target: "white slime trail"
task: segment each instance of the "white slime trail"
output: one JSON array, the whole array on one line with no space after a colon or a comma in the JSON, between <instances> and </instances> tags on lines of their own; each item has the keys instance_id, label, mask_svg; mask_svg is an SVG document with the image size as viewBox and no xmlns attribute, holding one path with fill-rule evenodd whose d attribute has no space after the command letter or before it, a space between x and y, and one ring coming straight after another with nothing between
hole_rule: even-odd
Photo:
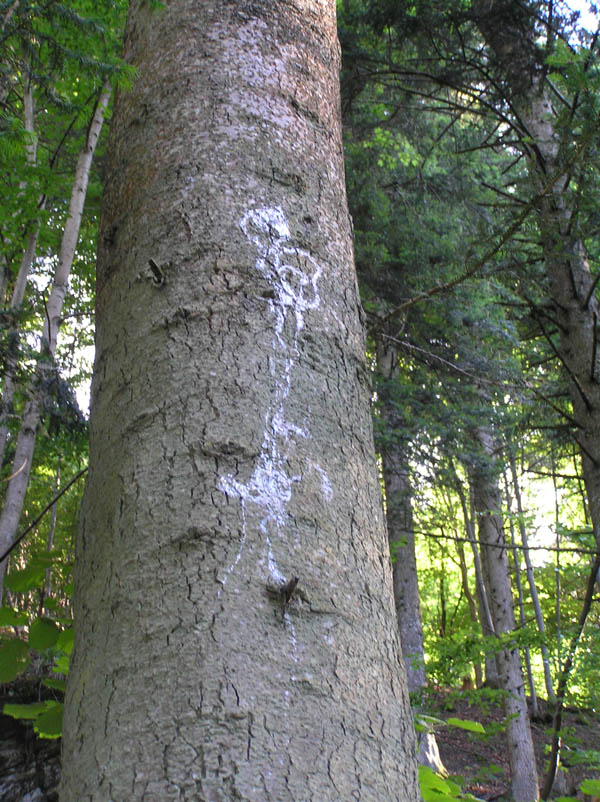
<instances>
[{"instance_id":1,"label":"white slime trail","mask_svg":"<svg viewBox=\"0 0 600 802\"><path fill-rule=\"evenodd\" d=\"M299 358L298 337L304 326L305 313L320 306L318 283L323 269L306 250L292 246L289 226L281 207L261 207L247 212L240 221L240 227L248 239L255 244L258 252L255 267L269 283L274 297L267 299L269 310L275 321L272 344L274 357L269 362L275 388L272 401L265 413L261 450L251 477L245 484L230 474L219 477L218 487L224 494L240 497L242 509L242 538L239 551L222 580L223 587L240 559L246 540L246 504L256 505L261 511L260 529L265 534L266 558L270 579L283 583L286 578L279 569L274 553L272 536L283 538L293 485L301 481L301 475L291 475L285 470L291 438L311 438L307 425L299 426L286 418L286 406L293 380L294 369ZM307 459L307 467L320 475L323 495L329 500L333 497L331 483L323 468ZM292 641L295 648L295 634L290 618L286 615Z\"/></svg>"}]
</instances>

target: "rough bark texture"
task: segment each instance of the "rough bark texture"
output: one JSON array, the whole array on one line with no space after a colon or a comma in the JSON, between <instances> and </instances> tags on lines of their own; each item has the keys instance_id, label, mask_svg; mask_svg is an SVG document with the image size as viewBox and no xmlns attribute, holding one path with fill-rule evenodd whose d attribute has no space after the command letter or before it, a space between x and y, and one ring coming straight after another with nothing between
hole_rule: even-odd
<instances>
[{"instance_id":1,"label":"rough bark texture","mask_svg":"<svg viewBox=\"0 0 600 802\"><path fill-rule=\"evenodd\" d=\"M479 469L473 472L474 503L478 521L478 530L482 553L486 555L487 575L486 579L491 614L496 635L500 636L515 631L515 622L511 587L502 518L500 492L493 468L494 443L491 433L483 428L477 428L475 435L483 455ZM539 798L537 771L527 707L520 654L517 645L507 645L499 650L496 658L500 686L506 693L504 704L507 721L507 739L511 777L512 796L515 802L533 802Z\"/></svg>"},{"instance_id":2,"label":"rough bark texture","mask_svg":"<svg viewBox=\"0 0 600 802\"><path fill-rule=\"evenodd\" d=\"M65 713L62 802L93 800L246 800L256 802L417 800L414 739L398 640L368 405L369 391L344 189L337 73L339 64L334 0L175 1L156 14L146 2L132 2L126 35L126 58L138 67L139 81L116 105L100 241L97 290L97 346L92 395L91 458L78 545L75 598L76 640ZM288 604L276 588L296 576L299 584Z\"/></svg>"},{"instance_id":3,"label":"rough bark texture","mask_svg":"<svg viewBox=\"0 0 600 802\"><path fill-rule=\"evenodd\" d=\"M402 421L393 397L393 387L388 390L385 386L381 388L381 413L386 426L387 436L381 454L386 504L386 516L389 546L393 561L393 584L396 613L407 677L409 692L417 692L427 685L423 634L415 550L415 540L407 444L402 436ZM440 755L435 732L426 728L417 734L418 762L442 774L447 773ZM392 343L382 338L377 345L378 370L385 383L392 385L397 368L397 353Z\"/></svg>"},{"instance_id":4,"label":"rough bark texture","mask_svg":"<svg viewBox=\"0 0 600 802\"><path fill-rule=\"evenodd\" d=\"M479 619L483 635L489 637L495 635L494 626L491 614L486 584L487 580L482 563L483 554L480 555L474 525L474 513L472 499L474 485L476 480L471 470L470 475L470 490L468 503L462 483L454 469L455 487L461 503L466 533L471 545L475 571L477 600L479 611ZM498 669L495 654L487 652L484 656L485 676L485 684L490 687L498 688Z\"/></svg>"},{"instance_id":5,"label":"rough bark texture","mask_svg":"<svg viewBox=\"0 0 600 802\"><path fill-rule=\"evenodd\" d=\"M411 491L407 450L401 434L401 419L393 398L393 389L388 393L384 387L381 392L381 412L387 431L386 441L381 450L381 454L386 500L386 515L389 545L393 560L393 580L396 611L407 675L409 692L417 691L426 685L423 634L416 563ZM392 382L397 368L397 356L392 343L379 342L377 349L378 370L385 382Z\"/></svg>"}]
</instances>

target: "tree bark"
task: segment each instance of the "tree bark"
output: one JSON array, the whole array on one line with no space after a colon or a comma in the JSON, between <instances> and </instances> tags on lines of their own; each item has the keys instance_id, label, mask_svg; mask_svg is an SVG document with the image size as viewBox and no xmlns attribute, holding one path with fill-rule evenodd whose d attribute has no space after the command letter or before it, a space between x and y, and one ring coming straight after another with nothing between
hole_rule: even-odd
<instances>
[{"instance_id":1,"label":"tree bark","mask_svg":"<svg viewBox=\"0 0 600 802\"><path fill-rule=\"evenodd\" d=\"M488 591L492 618L496 635L501 637L515 631L513 603L501 511L501 497L497 479L494 475L494 445L491 433L482 427L478 427L473 434L480 447L482 458L473 473L474 502L478 520L478 530L482 553L487 554ZM504 646L496 653L501 688L506 692L504 704L507 721L507 737L511 778L512 795L515 802L532 802L539 798L537 771L526 701L520 655L517 645L505 640Z\"/></svg>"},{"instance_id":2,"label":"tree bark","mask_svg":"<svg viewBox=\"0 0 600 802\"><path fill-rule=\"evenodd\" d=\"M491 613L485 576L476 536L474 522L475 515L470 513L463 485L455 470L454 466L452 466L455 488L460 500L466 535L470 542L473 555L476 580L476 587L479 610L479 618L483 636L489 638L495 635L494 626ZM495 654L486 650L484 654L485 676L485 683L490 687L498 688L498 668ZM472 474L470 478L471 494L474 481Z\"/></svg>"},{"instance_id":3,"label":"tree bark","mask_svg":"<svg viewBox=\"0 0 600 802\"><path fill-rule=\"evenodd\" d=\"M392 599L392 585L369 413L369 389L343 177L334 0L176 1L159 13L138 0L131 4L126 33L126 56L140 75L132 91L118 97L112 132L98 262L96 358L92 394L90 472L77 547L75 594L76 639L65 710L62 802L114 799L293 801L302 800L417 800L415 745Z\"/></svg>"},{"instance_id":4,"label":"tree bark","mask_svg":"<svg viewBox=\"0 0 600 802\"><path fill-rule=\"evenodd\" d=\"M386 517L389 547L392 558L394 599L409 692L416 693L426 686L425 656L415 548L415 538L412 507L412 497L406 439L402 434L402 421L393 397L393 383L397 368L397 354L393 343L382 338L377 344L377 366L384 383L381 389L381 413L386 425L386 441L381 451L386 507ZM434 730L427 727L417 733L418 761L443 775L448 774L440 755Z\"/></svg>"},{"instance_id":5,"label":"tree bark","mask_svg":"<svg viewBox=\"0 0 600 802\"><path fill-rule=\"evenodd\" d=\"M509 520L510 539L514 570L515 583L519 616L519 628L524 631L526 624L526 619L524 605L524 600L523 587L521 579L521 569L519 552L516 542L515 531L512 513L512 502L508 478L505 471L504 478L506 504ZM538 716L538 708L537 695L533 675L529 645L525 644L523 651L531 708L531 719L536 720Z\"/></svg>"},{"instance_id":6,"label":"tree bark","mask_svg":"<svg viewBox=\"0 0 600 802\"><path fill-rule=\"evenodd\" d=\"M394 401L391 387L397 368L397 355L392 343L380 341L377 346L377 356L378 370L386 386L381 389L381 414L386 426L386 441L381 450L381 455L386 503L386 514L388 537L393 564L393 581L396 612L407 676L409 691L415 692L426 686L423 634L417 573L411 491L407 450L407 445L401 431L402 423Z\"/></svg>"}]
</instances>

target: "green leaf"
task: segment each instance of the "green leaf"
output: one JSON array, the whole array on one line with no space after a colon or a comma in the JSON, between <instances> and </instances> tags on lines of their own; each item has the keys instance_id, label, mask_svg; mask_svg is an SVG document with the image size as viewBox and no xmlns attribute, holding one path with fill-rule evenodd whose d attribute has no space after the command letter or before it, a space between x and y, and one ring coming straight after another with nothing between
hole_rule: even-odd
<instances>
[{"instance_id":1,"label":"green leaf","mask_svg":"<svg viewBox=\"0 0 600 802\"><path fill-rule=\"evenodd\" d=\"M455 800L460 793L460 786L453 782L445 779L438 775L430 767L419 765L418 770L419 782L421 794L424 802L447 802L450 800Z\"/></svg>"},{"instance_id":2,"label":"green leaf","mask_svg":"<svg viewBox=\"0 0 600 802\"><path fill-rule=\"evenodd\" d=\"M417 732L421 732L435 729L435 727L443 726L447 723L442 719L424 714L417 714L415 717L415 729Z\"/></svg>"},{"instance_id":3,"label":"green leaf","mask_svg":"<svg viewBox=\"0 0 600 802\"><path fill-rule=\"evenodd\" d=\"M61 737L62 733L63 709L63 704L59 702L46 702L47 710L37 717L34 724L34 730L41 738L54 739Z\"/></svg>"},{"instance_id":4,"label":"green leaf","mask_svg":"<svg viewBox=\"0 0 600 802\"><path fill-rule=\"evenodd\" d=\"M25 671L30 662L29 651L29 645L25 642L17 638L2 641L0 647L0 683L7 683L12 681Z\"/></svg>"},{"instance_id":5,"label":"green leaf","mask_svg":"<svg viewBox=\"0 0 600 802\"><path fill-rule=\"evenodd\" d=\"M69 670L70 660L68 654L63 654L56 658L55 659L55 663L52 670L56 673L63 674L68 674Z\"/></svg>"},{"instance_id":6,"label":"green leaf","mask_svg":"<svg viewBox=\"0 0 600 802\"><path fill-rule=\"evenodd\" d=\"M46 702L34 702L36 703L24 704L5 704L3 708L3 713L15 719L20 719L31 720L36 719L38 715L46 710Z\"/></svg>"},{"instance_id":7,"label":"green leaf","mask_svg":"<svg viewBox=\"0 0 600 802\"><path fill-rule=\"evenodd\" d=\"M55 622L47 618L41 617L36 619L30 627L29 636L29 643L30 647L39 651L44 651L52 647L56 644L61 632Z\"/></svg>"},{"instance_id":8,"label":"green leaf","mask_svg":"<svg viewBox=\"0 0 600 802\"><path fill-rule=\"evenodd\" d=\"M24 612L19 612L7 607L0 607L0 627L11 626L21 626L27 624L28 620L28 615Z\"/></svg>"},{"instance_id":9,"label":"green leaf","mask_svg":"<svg viewBox=\"0 0 600 802\"><path fill-rule=\"evenodd\" d=\"M592 796L596 796L600 795L600 780L587 779L582 782L580 786L580 790L585 794Z\"/></svg>"},{"instance_id":10,"label":"green leaf","mask_svg":"<svg viewBox=\"0 0 600 802\"><path fill-rule=\"evenodd\" d=\"M43 686L60 691L65 693L66 687L66 682L64 679L54 678L47 678L43 680Z\"/></svg>"},{"instance_id":11,"label":"green leaf","mask_svg":"<svg viewBox=\"0 0 600 802\"><path fill-rule=\"evenodd\" d=\"M40 587L44 580L45 576L45 568L41 565L33 563L20 570L11 571L5 578L5 586L13 592L23 593Z\"/></svg>"},{"instance_id":12,"label":"green leaf","mask_svg":"<svg viewBox=\"0 0 600 802\"><path fill-rule=\"evenodd\" d=\"M478 722L474 721L455 718L448 718L446 723L451 725L462 729L481 734L485 734L485 730L482 724Z\"/></svg>"},{"instance_id":13,"label":"green leaf","mask_svg":"<svg viewBox=\"0 0 600 802\"><path fill-rule=\"evenodd\" d=\"M70 628L63 630L60 634L57 641L57 645L66 655L70 655L73 649L74 637L74 630L71 626Z\"/></svg>"}]
</instances>

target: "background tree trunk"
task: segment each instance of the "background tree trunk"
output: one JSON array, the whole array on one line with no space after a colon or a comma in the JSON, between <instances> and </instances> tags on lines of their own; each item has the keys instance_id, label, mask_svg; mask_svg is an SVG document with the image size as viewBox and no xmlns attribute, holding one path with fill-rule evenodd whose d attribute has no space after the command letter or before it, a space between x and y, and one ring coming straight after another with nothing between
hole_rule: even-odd
<instances>
[{"instance_id":1,"label":"background tree trunk","mask_svg":"<svg viewBox=\"0 0 600 802\"><path fill-rule=\"evenodd\" d=\"M494 445L491 433L480 426L475 432L475 437L481 449L482 459L473 473L474 502L478 520L478 530L482 553L486 555L488 594L495 634L500 637L515 630L513 603L501 513L501 499L497 479L494 475ZM532 802L539 798L537 771L526 701L523 675L519 650L516 644L507 643L496 653L500 686L506 693L504 704L507 721L507 741L511 774L511 789L514 802Z\"/></svg>"},{"instance_id":2,"label":"background tree trunk","mask_svg":"<svg viewBox=\"0 0 600 802\"><path fill-rule=\"evenodd\" d=\"M409 692L417 691L426 686L423 635L415 550L412 501L406 440L401 431L402 422L391 393L386 393L385 387L381 390L382 398L381 414L386 426L386 440L381 450L381 454L386 501L386 516L389 542L393 563L393 580L396 611L407 676ZM378 369L385 382L392 382L397 368L397 355L392 343L379 342L377 348Z\"/></svg>"},{"instance_id":3,"label":"background tree trunk","mask_svg":"<svg viewBox=\"0 0 600 802\"><path fill-rule=\"evenodd\" d=\"M495 634L494 625L491 614L482 559L478 547L474 523L475 511L469 508L473 505L467 503L467 498L461 481L453 467L455 488L461 504L466 535L470 542L473 554L476 582L476 588L479 611L479 619L483 636L489 638ZM486 651L484 655L485 677L485 683L490 687L498 687L498 670L496 658L494 653ZM470 480L470 497L472 497L472 487L475 481L472 474Z\"/></svg>"},{"instance_id":4,"label":"background tree trunk","mask_svg":"<svg viewBox=\"0 0 600 802\"><path fill-rule=\"evenodd\" d=\"M78 546L75 599L77 635L65 712L62 802L113 799L317 800L418 800L414 737L395 623L390 570L369 416L369 389L344 187L338 88L339 58L333 0L238 2L179 0L157 14L145 2L132 2L126 35L126 57L139 69L139 81L117 102L101 231L97 289L97 346L92 395L91 457Z\"/></svg>"},{"instance_id":5,"label":"background tree trunk","mask_svg":"<svg viewBox=\"0 0 600 802\"><path fill-rule=\"evenodd\" d=\"M509 455L509 460L514 494L517 506L518 525L526 567L527 578L529 586L531 600L537 625L541 638L540 648L544 673L544 679L548 702L551 706L556 702L550 664L550 657L546 641L546 633L545 624L537 591L528 540L521 494L514 455L511 451Z\"/></svg>"},{"instance_id":6,"label":"background tree trunk","mask_svg":"<svg viewBox=\"0 0 600 802\"><path fill-rule=\"evenodd\" d=\"M380 340L377 344L378 369L383 379L381 413L386 425L386 436L381 455L385 491L388 540L393 563L393 584L396 613L406 671L409 692L415 693L426 687L425 655L417 570L408 453L408 444L402 434L402 420L393 398L393 392L387 392L385 384L393 383L397 368L397 354L393 343ZM447 773L442 761L434 730L426 728L417 734L419 763L430 767L442 775Z\"/></svg>"}]
</instances>

